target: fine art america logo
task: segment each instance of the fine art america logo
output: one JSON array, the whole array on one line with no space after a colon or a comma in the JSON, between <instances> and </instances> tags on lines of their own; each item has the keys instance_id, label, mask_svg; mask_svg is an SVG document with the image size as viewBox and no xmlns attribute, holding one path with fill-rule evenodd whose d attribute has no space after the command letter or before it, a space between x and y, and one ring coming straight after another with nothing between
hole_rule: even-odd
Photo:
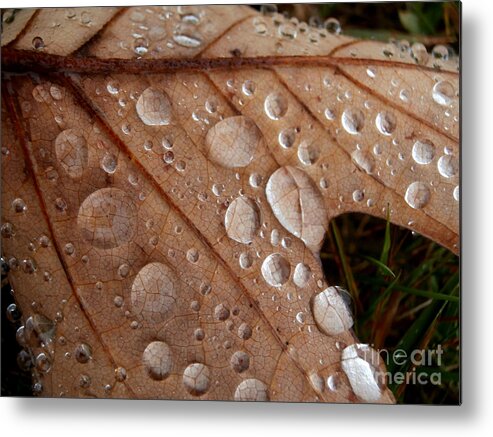
<instances>
[{"instance_id":1,"label":"fine art america logo","mask_svg":"<svg viewBox=\"0 0 493 437\"><path fill-rule=\"evenodd\" d=\"M386 381L388 385L413 384L425 385L429 384L436 385L441 385L441 373L438 371L430 372L426 367L440 368L442 361L443 348L439 344L436 349L416 349L409 353L402 349L397 349L391 352L385 349L377 349L377 351L387 367L391 367L399 369L405 369L391 372L388 371L375 376L381 381ZM410 364L409 370L404 370L408 368L405 363Z\"/></svg>"}]
</instances>

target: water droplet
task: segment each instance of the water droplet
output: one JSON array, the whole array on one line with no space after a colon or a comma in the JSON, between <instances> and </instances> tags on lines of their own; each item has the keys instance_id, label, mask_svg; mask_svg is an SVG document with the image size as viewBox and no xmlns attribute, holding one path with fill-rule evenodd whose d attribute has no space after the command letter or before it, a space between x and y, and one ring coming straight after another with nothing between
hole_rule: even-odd
<instances>
[{"instance_id":1,"label":"water droplet","mask_svg":"<svg viewBox=\"0 0 493 437\"><path fill-rule=\"evenodd\" d=\"M177 25L174 32L173 36L173 40L179 45L183 47L190 48L196 48L201 46L203 41L201 35L197 32L196 27L188 23L182 23Z\"/></svg>"},{"instance_id":2,"label":"water droplet","mask_svg":"<svg viewBox=\"0 0 493 437\"><path fill-rule=\"evenodd\" d=\"M320 156L320 148L315 144L304 141L298 146L298 158L302 164L307 165L312 165L317 162Z\"/></svg>"},{"instance_id":3,"label":"water droplet","mask_svg":"<svg viewBox=\"0 0 493 437\"><path fill-rule=\"evenodd\" d=\"M51 85L50 90L50 94L54 100L61 100L63 97L63 93L61 89L57 86L55 85Z\"/></svg>"},{"instance_id":4,"label":"water droplet","mask_svg":"<svg viewBox=\"0 0 493 437\"><path fill-rule=\"evenodd\" d=\"M391 135L395 131L397 120L393 113L386 112L380 112L377 116L375 122L376 126L380 133L384 135Z\"/></svg>"},{"instance_id":5,"label":"water droplet","mask_svg":"<svg viewBox=\"0 0 493 437\"><path fill-rule=\"evenodd\" d=\"M269 400L268 387L264 383L257 379L246 379L241 382L237 387L235 391L234 398L237 401L251 401L264 402Z\"/></svg>"},{"instance_id":6,"label":"water droplet","mask_svg":"<svg viewBox=\"0 0 493 437\"><path fill-rule=\"evenodd\" d=\"M429 55L426 48L423 43L418 42L416 42L412 44L411 49L411 54L412 56L415 60L417 64L421 65L425 65L428 61Z\"/></svg>"},{"instance_id":7,"label":"water droplet","mask_svg":"<svg viewBox=\"0 0 493 437\"><path fill-rule=\"evenodd\" d=\"M70 256L74 254L75 250L75 248L73 244L71 243L67 243L64 247L64 252L68 255Z\"/></svg>"},{"instance_id":8,"label":"water droplet","mask_svg":"<svg viewBox=\"0 0 493 437\"><path fill-rule=\"evenodd\" d=\"M120 86L118 82L114 80L110 80L107 84L107 90L110 94L114 95L118 94L120 90Z\"/></svg>"},{"instance_id":9,"label":"water droplet","mask_svg":"<svg viewBox=\"0 0 493 437\"><path fill-rule=\"evenodd\" d=\"M440 105L445 106L450 106L452 103L455 95L455 91L453 86L450 82L446 81L438 81L434 86L432 92L432 96L434 101Z\"/></svg>"},{"instance_id":10,"label":"water droplet","mask_svg":"<svg viewBox=\"0 0 493 437\"><path fill-rule=\"evenodd\" d=\"M246 80L243 84L242 86L242 90L243 94L247 96L251 96L255 93L256 87L256 83L250 80Z\"/></svg>"},{"instance_id":11,"label":"water droplet","mask_svg":"<svg viewBox=\"0 0 493 437\"><path fill-rule=\"evenodd\" d=\"M88 152L87 143L85 137L73 129L67 129L58 134L55 140L55 153L62 167L71 178L79 178L81 177L88 162Z\"/></svg>"},{"instance_id":12,"label":"water droplet","mask_svg":"<svg viewBox=\"0 0 493 437\"><path fill-rule=\"evenodd\" d=\"M80 363L84 364L89 362L92 357L92 349L89 345L85 343L80 343L76 348L74 352L74 356L76 360Z\"/></svg>"},{"instance_id":13,"label":"water droplet","mask_svg":"<svg viewBox=\"0 0 493 437\"><path fill-rule=\"evenodd\" d=\"M230 311L224 304L220 304L215 307L214 311L214 315L217 320L223 321L228 319L230 315Z\"/></svg>"},{"instance_id":14,"label":"water droplet","mask_svg":"<svg viewBox=\"0 0 493 437\"><path fill-rule=\"evenodd\" d=\"M262 265L261 270L264 280L270 285L274 287L280 287L288 281L291 271L291 267L288 261L282 255L278 253L274 253L266 257Z\"/></svg>"},{"instance_id":15,"label":"water droplet","mask_svg":"<svg viewBox=\"0 0 493 437\"><path fill-rule=\"evenodd\" d=\"M342 126L349 134L354 135L359 134L363 128L364 124L364 116L361 110L357 109L346 109L343 113L341 117Z\"/></svg>"},{"instance_id":16,"label":"water droplet","mask_svg":"<svg viewBox=\"0 0 493 437\"><path fill-rule=\"evenodd\" d=\"M35 362L37 370L41 372L42 373L48 373L51 369L52 365L51 361L48 357L44 352L42 352L36 356Z\"/></svg>"},{"instance_id":17,"label":"water droplet","mask_svg":"<svg viewBox=\"0 0 493 437\"><path fill-rule=\"evenodd\" d=\"M10 238L14 236L15 235L15 231L13 226L11 223L7 222L6 222L2 224L1 229L1 233L2 237L6 238Z\"/></svg>"},{"instance_id":18,"label":"water droplet","mask_svg":"<svg viewBox=\"0 0 493 437\"><path fill-rule=\"evenodd\" d=\"M339 291L338 287L329 287L319 293L314 297L312 307L313 315L319 329L324 333L331 336L339 334L350 329L353 325L353 319L348 305Z\"/></svg>"},{"instance_id":19,"label":"water droplet","mask_svg":"<svg viewBox=\"0 0 493 437\"><path fill-rule=\"evenodd\" d=\"M341 365L344 372L348 378L351 386L357 397L366 402L374 402L380 399L381 395L382 378L384 374L380 368L380 358L378 353L367 345L361 344L354 344L347 347L342 351L341 358Z\"/></svg>"},{"instance_id":20,"label":"water droplet","mask_svg":"<svg viewBox=\"0 0 493 437\"><path fill-rule=\"evenodd\" d=\"M252 119L245 116L234 116L222 120L209 130L206 136L206 143L209 158L216 163L224 167L231 168L245 167L252 161L255 151L262 140L262 134Z\"/></svg>"},{"instance_id":21,"label":"water droplet","mask_svg":"<svg viewBox=\"0 0 493 437\"><path fill-rule=\"evenodd\" d=\"M101 161L101 167L106 173L110 174L114 174L117 168L118 161L116 156L114 154L110 153L106 153L103 157Z\"/></svg>"},{"instance_id":22,"label":"water droplet","mask_svg":"<svg viewBox=\"0 0 493 437\"><path fill-rule=\"evenodd\" d=\"M357 202L361 202L364 198L364 192L361 190L354 190L352 196L354 201Z\"/></svg>"},{"instance_id":23,"label":"water droplet","mask_svg":"<svg viewBox=\"0 0 493 437\"><path fill-rule=\"evenodd\" d=\"M23 213L27 211L27 207L26 204L22 198L17 198L12 201L12 206L13 210L17 213Z\"/></svg>"},{"instance_id":24,"label":"water droplet","mask_svg":"<svg viewBox=\"0 0 493 437\"><path fill-rule=\"evenodd\" d=\"M440 59L445 61L449 59L449 51L447 47L443 45L439 44L441 45L435 45L432 50L432 56L436 59Z\"/></svg>"},{"instance_id":25,"label":"water droplet","mask_svg":"<svg viewBox=\"0 0 493 437\"><path fill-rule=\"evenodd\" d=\"M304 324L305 322L305 314L302 312L298 312L296 315L296 321L300 324Z\"/></svg>"},{"instance_id":26,"label":"water droplet","mask_svg":"<svg viewBox=\"0 0 493 437\"><path fill-rule=\"evenodd\" d=\"M188 366L185 370L183 376L183 382L184 386L189 393L195 396L200 396L206 393L210 386L210 372L207 366L203 364L199 363L193 363Z\"/></svg>"},{"instance_id":27,"label":"water droplet","mask_svg":"<svg viewBox=\"0 0 493 437\"><path fill-rule=\"evenodd\" d=\"M252 173L249 177L249 183L251 187L255 188L259 188L261 185L263 181L263 177L260 174L256 173Z\"/></svg>"},{"instance_id":28,"label":"water droplet","mask_svg":"<svg viewBox=\"0 0 493 437\"><path fill-rule=\"evenodd\" d=\"M247 370L248 370L250 363L250 358L248 354L242 351L237 351L232 355L230 360L230 364L233 370L238 373L242 373Z\"/></svg>"},{"instance_id":29,"label":"water droplet","mask_svg":"<svg viewBox=\"0 0 493 437\"><path fill-rule=\"evenodd\" d=\"M459 186L456 186L453 191L453 194L454 200L459 201L460 195L460 190Z\"/></svg>"},{"instance_id":30,"label":"water droplet","mask_svg":"<svg viewBox=\"0 0 493 437\"><path fill-rule=\"evenodd\" d=\"M201 328L196 328L194 332L194 336L197 341L202 341L205 337L205 333L203 329Z\"/></svg>"},{"instance_id":31,"label":"water droplet","mask_svg":"<svg viewBox=\"0 0 493 437\"><path fill-rule=\"evenodd\" d=\"M294 144L296 139L296 130L293 128L287 128L280 131L278 138L279 143L283 148L287 149L291 148Z\"/></svg>"},{"instance_id":32,"label":"water droplet","mask_svg":"<svg viewBox=\"0 0 493 437\"><path fill-rule=\"evenodd\" d=\"M435 147L433 143L426 139L424 140L418 140L414 143L412 151L412 156L415 162L422 165L426 165L430 163L433 159L435 155Z\"/></svg>"},{"instance_id":33,"label":"water droplet","mask_svg":"<svg viewBox=\"0 0 493 437\"><path fill-rule=\"evenodd\" d=\"M286 97L276 92L275 92L268 95L265 100L264 105L264 109L266 114L270 119L274 120L278 120L283 117L286 113L288 109L288 101Z\"/></svg>"},{"instance_id":34,"label":"water droplet","mask_svg":"<svg viewBox=\"0 0 493 437\"><path fill-rule=\"evenodd\" d=\"M338 35L341 33L342 29L340 22L335 18L331 17L327 19L326 19L324 23L324 26L327 31L331 34Z\"/></svg>"},{"instance_id":35,"label":"water droplet","mask_svg":"<svg viewBox=\"0 0 493 437\"><path fill-rule=\"evenodd\" d=\"M339 378L337 374L333 374L333 375L328 376L327 381L327 387L330 391L334 392L337 391L339 383Z\"/></svg>"},{"instance_id":36,"label":"water droplet","mask_svg":"<svg viewBox=\"0 0 493 437\"><path fill-rule=\"evenodd\" d=\"M80 207L77 220L78 226L84 239L88 241L95 246L102 249L114 248L131 240L135 232L137 221L137 210L130 196L121 190L114 188L103 188L89 195L84 201Z\"/></svg>"},{"instance_id":37,"label":"water droplet","mask_svg":"<svg viewBox=\"0 0 493 437\"><path fill-rule=\"evenodd\" d=\"M241 243L246 244L251 243L260 225L260 212L256 203L252 199L241 196L232 201L226 212L224 221L227 234L230 238Z\"/></svg>"},{"instance_id":38,"label":"water droplet","mask_svg":"<svg viewBox=\"0 0 493 437\"><path fill-rule=\"evenodd\" d=\"M171 104L169 98L161 91L152 87L150 87L142 92L136 104L136 110L140 118L144 124L152 126L167 125L170 123L171 113Z\"/></svg>"},{"instance_id":39,"label":"water droplet","mask_svg":"<svg viewBox=\"0 0 493 437\"><path fill-rule=\"evenodd\" d=\"M239 326L238 331L238 335L241 339L246 340L248 340L252 335L252 330L250 326L246 323L243 323Z\"/></svg>"},{"instance_id":40,"label":"water droplet","mask_svg":"<svg viewBox=\"0 0 493 437\"><path fill-rule=\"evenodd\" d=\"M444 155L439 158L437 164L438 170L441 176L447 178L451 178L455 176L458 172L458 163L454 156L450 155Z\"/></svg>"},{"instance_id":41,"label":"water droplet","mask_svg":"<svg viewBox=\"0 0 493 437\"><path fill-rule=\"evenodd\" d=\"M366 71L368 76L371 78L375 78L376 76L376 69L373 67L368 67Z\"/></svg>"},{"instance_id":42,"label":"water droplet","mask_svg":"<svg viewBox=\"0 0 493 437\"><path fill-rule=\"evenodd\" d=\"M358 167L366 172L366 173L371 174L373 173L375 162L372 156L366 152L360 150L356 150L350 155L353 161Z\"/></svg>"},{"instance_id":43,"label":"water droplet","mask_svg":"<svg viewBox=\"0 0 493 437\"><path fill-rule=\"evenodd\" d=\"M168 318L176 302L176 297L177 293L176 286L178 280L173 270L167 265L157 262L152 262L143 267L138 273L133 281L131 293L131 300L134 314L140 315L148 322L158 323Z\"/></svg>"},{"instance_id":44,"label":"water droplet","mask_svg":"<svg viewBox=\"0 0 493 437\"><path fill-rule=\"evenodd\" d=\"M251 255L247 252L243 252L240 254L239 261L240 267L243 269L247 269L251 267L253 263L253 260Z\"/></svg>"},{"instance_id":45,"label":"water droplet","mask_svg":"<svg viewBox=\"0 0 493 437\"><path fill-rule=\"evenodd\" d=\"M145 349L142 356L142 361L147 372L150 377L155 380L160 381L167 378L171 371L173 362L172 359L172 353L167 344L161 341L152 341Z\"/></svg>"},{"instance_id":46,"label":"water droplet","mask_svg":"<svg viewBox=\"0 0 493 437\"><path fill-rule=\"evenodd\" d=\"M302 170L289 166L280 168L271 175L266 187L266 196L274 214L284 228L303 241L312 250L317 250L323 241L328 222L323 199L317 187L310 177Z\"/></svg>"},{"instance_id":47,"label":"water droplet","mask_svg":"<svg viewBox=\"0 0 493 437\"><path fill-rule=\"evenodd\" d=\"M303 263L298 263L295 268L293 276L293 281L297 287L305 287L310 279L311 277L311 270L309 266Z\"/></svg>"},{"instance_id":48,"label":"water droplet","mask_svg":"<svg viewBox=\"0 0 493 437\"><path fill-rule=\"evenodd\" d=\"M125 381L127 377L127 372L125 368L121 367L117 367L116 369L115 367L115 377L116 381L121 382Z\"/></svg>"},{"instance_id":49,"label":"water droplet","mask_svg":"<svg viewBox=\"0 0 493 437\"><path fill-rule=\"evenodd\" d=\"M35 50L42 50L45 46L44 40L40 37L34 37L32 41L32 45Z\"/></svg>"},{"instance_id":50,"label":"water droplet","mask_svg":"<svg viewBox=\"0 0 493 437\"><path fill-rule=\"evenodd\" d=\"M186 257L188 261L194 264L195 264L198 262L199 258L199 253L197 249L195 248L190 248L187 252Z\"/></svg>"},{"instance_id":51,"label":"water droplet","mask_svg":"<svg viewBox=\"0 0 493 437\"><path fill-rule=\"evenodd\" d=\"M141 56L147 53L149 44L147 40L147 39L139 37L134 40L134 51L137 55Z\"/></svg>"},{"instance_id":52,"label":"water droplet","mask_svg":"<svg viewBox=\"0 0 493 437\"><path fill-rule=\"evenodd\" d=\"M431 193L430 190L426 184L418 181L410 184L407 189L405 195L405 200L412 208L416 209L420 209L427 205L431 197Z\"/></svg>"}]
</instances>

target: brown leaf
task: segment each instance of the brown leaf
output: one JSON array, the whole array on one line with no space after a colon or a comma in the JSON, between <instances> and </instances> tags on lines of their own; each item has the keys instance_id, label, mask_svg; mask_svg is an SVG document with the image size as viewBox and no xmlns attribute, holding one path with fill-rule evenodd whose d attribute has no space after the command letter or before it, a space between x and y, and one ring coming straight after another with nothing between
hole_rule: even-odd
<instances>
[{"instance_id":1,"label":"brown leaf","mask_svg":"<svg viewBox=\"0 0 493 437\"><path fill-rule=\"evenodd\" d=\"M351 330L352 318L337 288L327 286L317 254L330 218L353 210L385 218L389 207L391 222L411 228L458 252L458 76L454 61L429 59L420 51L333 35L274 16L262 16L246 6L172 7L23 10L2 33L2 136L2 250L11 267L9 278L24 316L24 329L18 336L35 356L34 376L48 396L356 402L394 402L380 377L385 368L377 353L358 343Z\"/></svg>"}]
</instances>

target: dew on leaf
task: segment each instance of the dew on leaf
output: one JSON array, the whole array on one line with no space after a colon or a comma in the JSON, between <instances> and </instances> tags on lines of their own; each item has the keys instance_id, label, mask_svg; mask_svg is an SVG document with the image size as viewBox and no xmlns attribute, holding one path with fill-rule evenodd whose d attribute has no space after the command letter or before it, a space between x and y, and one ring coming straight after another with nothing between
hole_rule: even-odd
<instances>
[{"instance_id":1,"label":"dew on leaf","mask_svg":"<svg viewBox=\"0 0 493 437\"><path fill-rule=\"evenodd\" d=\"M254 200L241 196L233 200L227 209L224 220L226 232L229 237L234 240L244 244L248 244L252 242L255 235L260 225L260 214L259 209Z\"/></svg>"},{"instance_id":2,"label":"dew on leaf","mask_svg":"<svg viewBox=\"0 0 493 437\"><path fill-rule=\"evenodd\" d=\"M262 140L262 133L251 118L244 116L235 116L224 119L208 130L205 141L209 158L214 162L226 168L237 168L247 166L252 160L256 150Z\"/></svg>"}]
</instances>

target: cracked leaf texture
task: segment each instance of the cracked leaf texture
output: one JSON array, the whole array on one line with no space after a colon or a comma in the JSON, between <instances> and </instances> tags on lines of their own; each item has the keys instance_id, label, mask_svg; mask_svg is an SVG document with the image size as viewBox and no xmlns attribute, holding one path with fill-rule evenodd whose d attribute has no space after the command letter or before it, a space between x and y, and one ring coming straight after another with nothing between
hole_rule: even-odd
<instances>
[{"instance_id":1,"label":"cracked leaf texture","mask_svg":"<svg viewBox=\"0 0 493 437\"><path fill-rule=\"evenodd\" d=\"M458 253L459 87L456 59L415 59L412 52L391 44L356 40L294 23L277 14L264 16L245 6L205 6L20 10L2 32L2 252L11 267L9 277L25 323L19 337L36 362L32 372L44 396L280 401L363 402L393 403L393 396L376 374L385 368L375 352L359 343L351 331L352 319L336 287L328 289L317 254L330 218L346 212L361 212L385 218L389 207L390 221L421 233ZM14 76L16 55L37 60ZM58 55L50 70L36 67L51 55ZM167 70L177 59L182 67ZM111 68L98 68L107 59Z\"/></svg>"}]
</instances>

